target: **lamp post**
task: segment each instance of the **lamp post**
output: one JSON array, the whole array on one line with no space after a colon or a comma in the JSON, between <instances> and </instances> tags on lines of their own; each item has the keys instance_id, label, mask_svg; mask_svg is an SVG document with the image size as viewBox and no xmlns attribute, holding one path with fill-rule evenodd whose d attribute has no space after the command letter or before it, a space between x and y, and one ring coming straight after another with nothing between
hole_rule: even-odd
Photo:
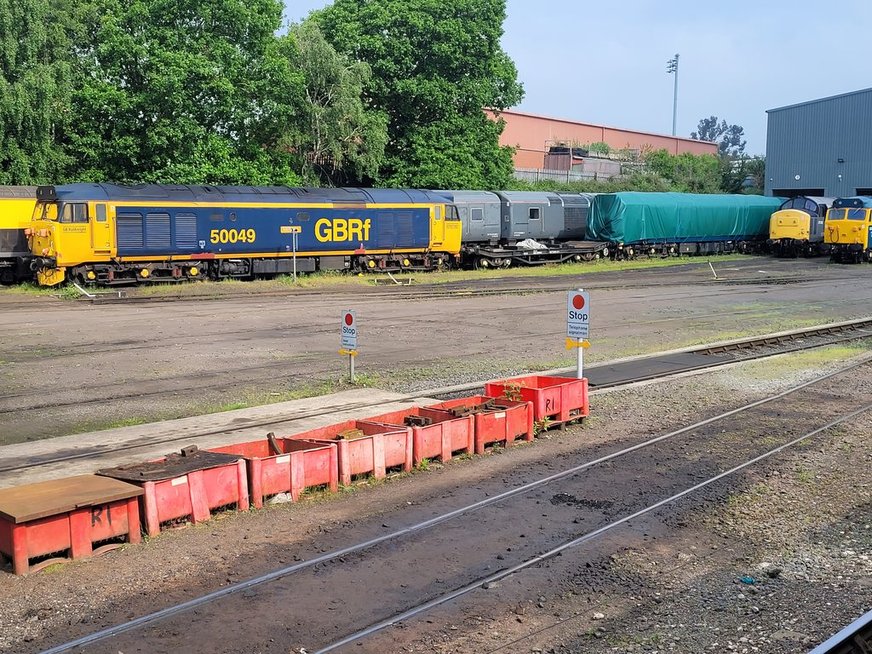
<instances>
[{"instance_id":1,"label":"lamp post","mask_svg":"<svg viewBox=\"0 0 872 654\"><path fill-rule=\"evenodd\" d=\"M674 74L674 91L673 112L672 135L676 136L677 118L678 84L678 77L679 55L677 52L672 60L671 58L667 63L667 74Z\"/></svg>"}]
</instances>

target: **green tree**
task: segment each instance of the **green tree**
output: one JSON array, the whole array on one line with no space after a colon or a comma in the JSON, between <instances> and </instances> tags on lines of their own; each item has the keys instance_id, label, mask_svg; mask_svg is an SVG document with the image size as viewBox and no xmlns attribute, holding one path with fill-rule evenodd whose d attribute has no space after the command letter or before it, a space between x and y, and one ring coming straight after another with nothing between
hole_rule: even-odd
<instances>
[{"instance_id":1,"label":"green tree","mask_svg":"<svg viewBox=\"0 0 872 654\"><path fill-rule=\"evenodd\" d=\"M668 181L672 190L683 192L700 193L716 193L721 192L721 162L719 158L713 155L695 155L688 153L677 155L669 154L666 150L662 149L648 153L645 158L645 163L649 171Z\"/></svg>"},{"instance_id":2,"label":"green tree","mask_svg":"<svg viewBox=\"0 0 872 654\"><path fill-rule=\"evenodd\" d=\"M722 179L721 186L725 193L747 193L762 194L765 186L765 159L761 157L750 157L743 156L736 158L722 158Z\"/></svg>"},{"instance_id":3,"label":"green tree","mask_svg":"<svg viewBox=\"0 0 872 654\"><path fill-rule=\"evenodd\" d=\"M314 21L306 21L299 25L293 26L281 45L294 68L300 71L304 78L305 101L300 108L299 115L287 116L288 122L283 125L289 144L300 155L301 175L308 180L318 180L334 185L367 184L377 176L387 142L387 116L383 112L367 108L363 100L364 86L371 82L371 69L367 63L352 61L336 52Z\"/></svg>"},{"instance_id":4,"label":"green tree","mask_svg":"<svg viewBox=\"0 0 872 654\"><path fill-rule=\"evenodd\" d=\"M396 186L499 188L507 184L512 172L511 150L498 146L503 123L488 120L483 114L484 107L500 111L521 101L523 93L514 64L499 45L505 18L505 0L338 0L313 16L336 49L351 58L369 64L373 74L364 91L369 105L387 114L389 141L378 182Z\"/></svg>"},{"instance_id":5,"label":"green tree","mask_svg":"<svg viewBox=\"0 0 872 654\"><path fill-rule=\"evenodd\" d=\"M720 156L739 157L744 153L746 145L744 138L744 130L741 126L734 124L728 124L725 119L718 122L716 115L708 118L704 118L699 121L697 131L691 133L691 139L718 143Z\"/></svg>"},{"instance_id":6,"label":"green tree","mask_svg":"<svg viewBox=\"0 0 872 654\"><path fill-rule=\"evenodd\" d=\"M80 179L180 183L298 184L299 156L288 147L285 129L303 102L303 76L293 65L275 35L280 26L283 6L280 0L90 0L85 17L89 38L78 44L79 70L72 105L74 129L66 133L65 143L69 153L79 165L74 175Z\"/></svg>"},{"instance_id":7,"label":"green tree","mask_svg":"<svg viewBox=\"0 0 872 654\"><path fill-rule=\"evenodd\" d=\"M68 161L56 145L56 134L68 122L71 85L72 54L69 37L76 31L71 8L65 0L0 0L0 184L25 184L46 183L60 178Z\"/></svg>"}]
</instances>

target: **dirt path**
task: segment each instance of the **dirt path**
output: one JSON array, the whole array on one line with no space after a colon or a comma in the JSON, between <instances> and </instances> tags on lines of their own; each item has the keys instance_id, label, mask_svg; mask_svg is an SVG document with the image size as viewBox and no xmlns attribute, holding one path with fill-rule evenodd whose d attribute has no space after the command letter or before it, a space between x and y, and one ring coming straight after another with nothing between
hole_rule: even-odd
<instances>
[{"instance_id":1,"label":"dirt path","mask_svg":"<svg viewBox=\"0 0 872 654\"><path fill-rule=\"evenodd\" d=\"M9 443L273 402L335 388L345 366L338 354L338 317L344 308L355 307L361 332L359 366L364 382L403 391L569 364L573 358L563 348L564 292L540 289L543 280L530 280L530 294L393 299L384 290L263 296L252 294L214 300L183 300L101 306L0 294L0 441ZM591 361L865 315L872 296L871 266L831 266L819 260L785 261L753 258L719 265L720 280L713 280L707 263L660 270L618 272L558 280L564 289L584 284L594 289Z\"/></svg>"}]
</instances>

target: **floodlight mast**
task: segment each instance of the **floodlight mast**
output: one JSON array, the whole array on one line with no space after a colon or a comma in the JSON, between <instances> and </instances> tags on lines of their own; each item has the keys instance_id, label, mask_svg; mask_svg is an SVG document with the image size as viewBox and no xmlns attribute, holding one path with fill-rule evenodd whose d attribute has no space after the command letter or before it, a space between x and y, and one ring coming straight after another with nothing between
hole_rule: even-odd
<instances>
[{"instance_id":1,"label":"floodlight mast","mask_svg":"<svg viewBox=\"0 0 872 654\"><path fill-rule=\"evenodd\" d=\"M678 91L678 79L679 59L680 55L676 53L673 59L668 60L667 74L674 74L674 88L673 111L672 134L675 137L677 130L677 113Z\"/></svg>"}]
</instances>

